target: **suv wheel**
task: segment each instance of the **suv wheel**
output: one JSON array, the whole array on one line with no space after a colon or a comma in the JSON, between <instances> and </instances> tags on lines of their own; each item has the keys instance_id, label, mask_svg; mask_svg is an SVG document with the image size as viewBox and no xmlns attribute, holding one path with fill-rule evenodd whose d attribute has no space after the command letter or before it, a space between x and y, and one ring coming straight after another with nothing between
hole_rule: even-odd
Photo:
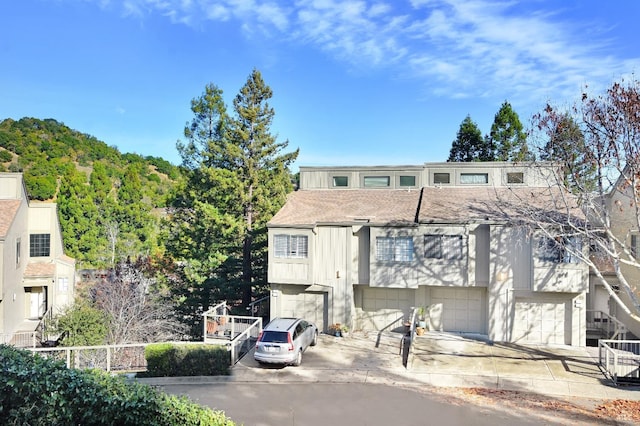
<instances>
[{"instance_id":1,"label":"suv wheel","mask_svg":"<svg viewBox=\"0 0 640 426\"><path fill-rule=\"evenodd\" d=\"M299 350L293 364L294 366L298 366L301 364L302 360L302 350Z\"/></svg>"},{"instance_id":2,"label":"suv wheel","mask_svg":"<svg viewBox=\"0 0 640 426\"><path fill-rule=\"evenodd\" d=\"M318 335L317 330L314 334L314 336L310 344L312 346L316 346L317 344L318 339Z\"/></svg>"}]
</instances>

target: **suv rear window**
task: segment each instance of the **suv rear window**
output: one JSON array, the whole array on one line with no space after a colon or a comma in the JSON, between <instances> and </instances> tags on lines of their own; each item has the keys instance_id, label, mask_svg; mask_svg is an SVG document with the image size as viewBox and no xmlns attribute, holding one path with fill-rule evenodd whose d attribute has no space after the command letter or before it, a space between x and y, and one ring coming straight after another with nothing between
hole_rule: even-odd
<instances>
[{"instance_id":1,"label":"suv rear window","mask_svg":"<svg viewBox=\"0 0 640 426\"><path fill-rule=\"evenodd\" d=\"M261 342L278 343L288 343L288 333L280 331L264 331L262 336L260 340Z\"/></svg>"}]
</instances>

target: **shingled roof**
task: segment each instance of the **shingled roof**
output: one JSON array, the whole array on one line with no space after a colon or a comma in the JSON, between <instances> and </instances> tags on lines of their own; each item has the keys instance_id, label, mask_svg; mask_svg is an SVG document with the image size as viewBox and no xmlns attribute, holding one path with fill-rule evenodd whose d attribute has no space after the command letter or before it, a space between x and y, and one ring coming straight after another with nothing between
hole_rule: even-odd
<instances>
[{"instance_id":1,"label":"shingled roof","mask_svg":"<svg viewBox=\"0 0 640 426\"><path fill-rule=\"evenodd\" d=\"M10 227L14 220L17 212L20 206L21 200L0 200L0 238L6 237Z\"/></svg>"},{"instance_id":2,"label":"shingled roof","mask_svg":"<svg viewBox=\"0 0 640 426\"><path fill-rule=\"evenodd\" d=\"M563 215L565 221L567 213L578 219L584 219L584 215L577 205L574 198L559 188L539 187L496 188L492 187L425 187L420 190L382 190L378 189L332 190L301 190L290 194L285 205L269 222L269 226L314 226L319 224L336 223L346 224L366 222L381 225L402 225L422 223L463 223L488 221L495 222L510 222L520 218L538 215Z\"/></svg>"},{"instance_id":3,"label":"shingled roof","mask_svg":"<svg viewBox=\"0 0 640 426\"><path fill-rule=\"evenodd\" d=\"M420 190L386 190L356 189L354 190L301 190L289 194L286 204L272 219L269 223L270 226L303 225L313 226L323 223L352 223L366 221L370 223L384 224L399 223L415 223L420 197Z\"/></svg>"},{"instance_id":4,"label":"shingled roof","mask_svg":"<svg viewBox=\"0 0 640 426\"><path fill-rule=\"evenodd\" d=\"M584 220L584 215L577 204L575 197L569 194L558 187L502 187L498 188L490 187L449 187L445 188L431 187L424 187L420 211L418 216L421 223L463 223L483 221L500 222L511 222L525 217L529 218L536 217L546 222L551 219L561 222L566 221L568 215L577 220Z\"/></svg>"}]
</instances>

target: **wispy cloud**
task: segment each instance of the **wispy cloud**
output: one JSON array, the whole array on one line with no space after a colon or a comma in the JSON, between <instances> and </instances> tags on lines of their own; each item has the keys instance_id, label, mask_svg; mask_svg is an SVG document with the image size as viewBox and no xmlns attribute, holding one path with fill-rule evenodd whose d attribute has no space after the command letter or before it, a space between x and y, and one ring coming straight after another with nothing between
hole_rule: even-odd
<instances>
[{"instance_id":1,"label":"wispy cloud","mask_svg":"<svg viewBox=\"0 0 640 426\"><path fill-rule=\"evenodd\" d=\"M406 2L369 0L296 0L287 1L232 0L121 0L124 14L143 17L151 13L160 13L175 22L198 27L208 22L237 20L248 36L272 37L284 42L310 45L350 65L385 68L420 81L433 93L443 97L513 96L538 100L551 96L573 96L584 83L609 83L611 77L629 72L640 64L640 58L622 58L602 53L611 42L603 32L599 42L581 38L588 23L564 22L553 11L529 10L525 13L515 2L480 0L411 0ZM95 0L104 6L106 0Z\"/></svg>"}]
</instances>

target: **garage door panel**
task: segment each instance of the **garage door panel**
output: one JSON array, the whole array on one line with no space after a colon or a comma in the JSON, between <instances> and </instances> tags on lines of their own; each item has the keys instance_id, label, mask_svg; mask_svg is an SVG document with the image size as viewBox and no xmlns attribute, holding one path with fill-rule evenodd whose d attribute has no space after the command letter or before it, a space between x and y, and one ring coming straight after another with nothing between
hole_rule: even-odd
<instances>
[{"instance_id":1,"label":"garage door panel","mask_svg":"<svg viewBox=\"0 0 640 426\"><path fill-rule=\"evenodd\" d=\"M304 318L317 325L320 330L324 330L327 326L326 321L327 314L326 305L326 301L327 297L326 293L312 292L303 292L295 294L283 294L282 306L281 311L281 316L286 317L299 317Z\"/></svg>"},{"instance_id":2,"label":"garage door panel","mask_svg":"<svg viewBox=\"0 0 640 426\"><path fill-rule=\"evenodd\" d=\"M442 324L445 331L484 333L485 329L483 310L485 295L484 289L480 289L466 288L462 289L456 288L431 288L431 304L442 304Z\"/></svg>"},{"instance_id":3,"label":"garage door panel","mask_svg":"<svg viewBox=\"0 0 640 426\"><path fill-rule=\"evenodd\" d=\"M364 329L373 330L380 330L386 327L390 324L405 316L410 310L412 304L409 300L413 300L413 290L376 288L363 288L363 306L358 325Z\"/></svg>"},{"instance_id":4,"label":"garage door panel","mask_svg":"<svg viewBox=\"0 0 640 426\"><path fill-rule=\"evenodd\" d=\"M524 300L516 302L513 331L513 340L517 342L547 344L565 344L565 303L561 301L540 301Z\"/></svg>"}]
</instances>

